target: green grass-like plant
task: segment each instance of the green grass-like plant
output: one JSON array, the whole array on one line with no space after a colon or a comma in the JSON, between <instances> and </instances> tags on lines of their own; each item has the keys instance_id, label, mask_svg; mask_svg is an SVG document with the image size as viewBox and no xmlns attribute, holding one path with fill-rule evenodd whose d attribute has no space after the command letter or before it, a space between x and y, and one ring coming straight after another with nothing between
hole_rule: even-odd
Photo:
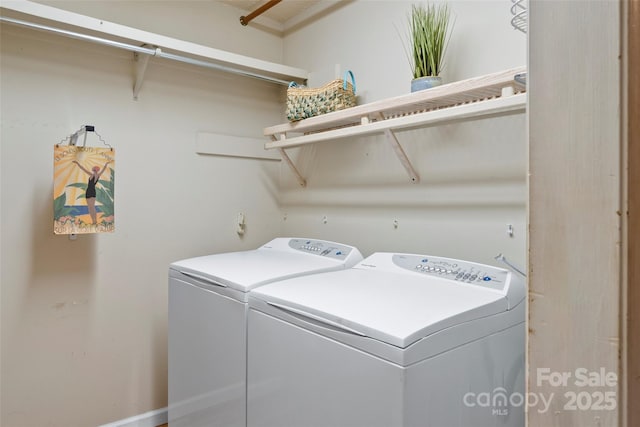
<instances>
[{"instance_id":1,"label":"green grass-like plant","mask_svg":"<svg viewBox=\"0 0 640 427\"><path fill-rule=\"evenodd\" d=\"M418 78L428 76L439 76L443 67L443 61L450 33L450 11L448 5L444 4L435 5L431 4L414 4L409 17L411 50L411 61L413 77Z\"/></svg>"}]
</instances>

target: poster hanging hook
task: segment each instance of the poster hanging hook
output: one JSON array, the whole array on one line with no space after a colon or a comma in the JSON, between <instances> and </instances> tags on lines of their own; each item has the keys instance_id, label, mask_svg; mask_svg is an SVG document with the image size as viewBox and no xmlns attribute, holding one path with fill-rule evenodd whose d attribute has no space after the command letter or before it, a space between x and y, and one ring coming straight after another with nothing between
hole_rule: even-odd
<instances>
[{"instance_id":1,"label":"poster hanging hook","mask_svg":"<svg viewBox=\"0 0 640 427\"><path fill-rule=\"evenodd\" d=\"M71 146L76 146L79 137L83 135L83 139L82 146L84 147L86 146L87 132L93 132L97 135L99 139L104 145L109 147L112 152L114 148L104 140L100 134L95 131L95 126L91 125L84 125L77 131L73 134L65 138L59 143L55 146L58 146L66 141L70 142L67 144Z\"/></svg>"},{"instance_id":2,"label":"poster hanging hook","mask_svg":"<svg viewBox=\"0 0 640 427\"><path fill-rule=\"evenodd\" d=\"M108 146L111 151L113 151L113 147L104 140L100 134L98 134L94 129L94 132L99 139L103 144L103 145Z\"/></svg>"}]
</instances>

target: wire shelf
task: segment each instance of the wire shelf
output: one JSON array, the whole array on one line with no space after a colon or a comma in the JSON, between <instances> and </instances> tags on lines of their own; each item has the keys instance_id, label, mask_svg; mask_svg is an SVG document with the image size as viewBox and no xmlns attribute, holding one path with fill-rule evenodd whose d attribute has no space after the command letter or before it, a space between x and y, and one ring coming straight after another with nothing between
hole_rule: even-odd
<instances>
[{"instance_id":1,"label":"wire shelf","mask_svg":"<svg viewBox=\"0 0 640 427\"><path fill-rule=\"evenodd\" d=\"M528 18L526 0L512 0L511 13L512 15L511 24L514 28L526 34L528 26L527 23L527 16Z\"/></svg>"}]
</instances>

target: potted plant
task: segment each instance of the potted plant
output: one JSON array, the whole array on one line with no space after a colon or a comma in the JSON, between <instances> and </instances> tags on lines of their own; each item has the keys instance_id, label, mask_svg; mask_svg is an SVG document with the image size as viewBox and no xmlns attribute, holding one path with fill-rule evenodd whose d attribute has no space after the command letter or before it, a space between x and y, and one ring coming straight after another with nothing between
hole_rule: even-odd
<instances>
[{"instance_id":1,"label":"potted plant","mask_svg":"<svg viewBox=\"0 0 640 427\"><path fill-rule=\"evenodd\" d=\"M451 27L450 22L450 11L447 4L440 4L436 5L428 4L414 4L409 17L411 50L410 61L412 67L413 79L411 85L412 92L440 85L442 81L440 75L443 65L444 56L447 45Z\"/></svg>"}]
</instances>

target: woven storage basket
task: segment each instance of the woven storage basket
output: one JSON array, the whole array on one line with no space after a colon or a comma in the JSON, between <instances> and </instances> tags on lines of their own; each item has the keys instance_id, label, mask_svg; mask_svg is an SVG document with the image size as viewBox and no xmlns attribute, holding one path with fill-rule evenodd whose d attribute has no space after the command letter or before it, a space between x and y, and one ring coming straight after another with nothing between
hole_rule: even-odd
<instances>
[{"instance_id":1,"label":"woven storage basket","mask_svg":"<svg viewBox=\"0 0 640 427\"><path fill-rule=\"evenodd\" d=\"M290 121L296 121L323 114L352 107L356 105L356 88L354 77L352 71L346 71L343 79L336 79L319 88L312 88L300 87L294 82L290 83L287 93L287 119ZM351 82L346 79L350 76Z\"/></svg>"}]
</instances>

